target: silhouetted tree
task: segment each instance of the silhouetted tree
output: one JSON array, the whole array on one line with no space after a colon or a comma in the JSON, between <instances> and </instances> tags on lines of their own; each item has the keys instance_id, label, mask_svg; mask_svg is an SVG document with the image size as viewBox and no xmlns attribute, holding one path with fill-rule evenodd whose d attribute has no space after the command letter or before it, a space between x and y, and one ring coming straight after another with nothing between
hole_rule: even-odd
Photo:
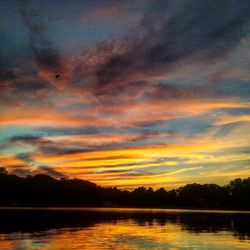
<instances>
[{"instance_id":1,"label":"silhouetted tree","mask_svg":"<svg viewBox=\"0 0 250 250\"><path fill-rule=\"evenodd\" d=\"M79 179L65 179L67 178L56 179L48 175L40 174L23 178L13 174L8 174L5 168L0 168L0 206L93 206L148 207L181 208L218 209L235 209L250 210L250 178L244 179L235 179L228 184L222 187L215 184L189 184L183 187L173 190L168 191L163 188L158 189L155 191L151 188L139 187L131 191L124 191L120 190L115 187L111 188L105 188L98 186L94 183Z\"/></svg>"},{"instance_id":2,"label":"silhouetted tree","mask_svg":"<svg viewBox=\"0 0 250 250\"><path fill-rule=\"evenodd\" d=\"M8 172L4 167L0 167L0 175L7 175L8 173Z\"/></svg>"}]
</instances>

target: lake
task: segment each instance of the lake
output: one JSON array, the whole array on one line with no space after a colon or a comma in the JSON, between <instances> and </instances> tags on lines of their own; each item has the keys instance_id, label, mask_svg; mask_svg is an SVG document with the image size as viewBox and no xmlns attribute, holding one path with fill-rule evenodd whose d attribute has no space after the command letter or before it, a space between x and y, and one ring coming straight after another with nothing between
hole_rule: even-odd
<instances>
[{"instance_id":1,"label":"lake","mask_svg":"<svg viewBox=\"0 0 250 250\"><path fill-rule=\"evenodd\" d=\"M38 249L47 250L96 249L132 250L153 249L167 249L171 250L180 249L225 249L229 250L240 249L250 249L250 213L242 212L209 211L189 210L147 209L93 208L38 208L34 209L30 208L0 208L0 250L34 250Z\"/></svg>"}]
</instances>

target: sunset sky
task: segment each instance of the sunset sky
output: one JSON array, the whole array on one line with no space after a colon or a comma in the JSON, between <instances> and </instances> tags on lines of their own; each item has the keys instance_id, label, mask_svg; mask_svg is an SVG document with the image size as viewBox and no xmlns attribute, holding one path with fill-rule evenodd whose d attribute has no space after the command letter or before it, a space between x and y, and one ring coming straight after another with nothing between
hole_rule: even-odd
<instances>
[{"instance_id":1,"label":"sunset sky","mask_svg":"<svg viewBox=\"0 0 250 250\"><path fill-rule=\"evenodd\" d=\"M85 179L103 186L116 186L123 189L130 189L140 186L163 187L170 189L179 187L189 183L216 183L222 185L235 178L245 178L250 176L250 0L177 0L80 1L62 0L24 1L0 0L0 167L4 167L11 173L23 176L44 173L59 178L64 177Z\"/></svg>"}]
</instances>

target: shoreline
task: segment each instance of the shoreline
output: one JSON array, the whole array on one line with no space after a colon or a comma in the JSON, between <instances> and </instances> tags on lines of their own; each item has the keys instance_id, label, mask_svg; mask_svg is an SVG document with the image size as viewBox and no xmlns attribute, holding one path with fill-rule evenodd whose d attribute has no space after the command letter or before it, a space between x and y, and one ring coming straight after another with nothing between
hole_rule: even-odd
<instances>
[{"instance_id":1,"label":"shoreline","mask_svg":"<svg viewBox=\"0 0 250 250\"><path fill-rule=\"evenodd\" d=\"M40 207L29 207L26 206L22 207L0 207L0 212L5 210L24 211L22 210L43 211L70 211L97 212L114 212L124 213L122 212L130 213L134 213L138 212L143 213L195 213L212 214L210 213L219 214L249 214L250 216L250 211L246 210L225 210L195 209L191 209L175 208L177 209L170 208L172 209L166 208L133 208L129 207L129 208L124 207L120 208L114 207L52 207L48 206Z\"/></svg>"}]
</instances>

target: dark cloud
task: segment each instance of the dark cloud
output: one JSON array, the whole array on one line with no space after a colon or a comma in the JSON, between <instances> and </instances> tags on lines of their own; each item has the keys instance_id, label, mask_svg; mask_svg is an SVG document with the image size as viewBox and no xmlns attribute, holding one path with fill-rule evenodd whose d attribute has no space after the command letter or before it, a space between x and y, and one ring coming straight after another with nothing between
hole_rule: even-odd
<instances>
[{"instance_id":1,"label":"dark cloud","mask_svg":"<svg viewBox=\"0 0 250 250\"><path fill-rule=\"evenodd\" d=\"M33 163L32 154L30 153L19 153L21 154L17 154L16 157L16 158L21 160L29 164L32 164Z\"/></svg>"},{"instance_id":2,"label":"dark cloud","mask_svg":"<svg viewBox=\"0 0 250 250\"><path fill-rule=\"evenodd\" d=\"M43 49L37 53L36 60L37 65L42 69L50 71L55 73L64 70L64 65L63 67L62 59L57 50L55 49L49 48L45 48L47 49Z\"/></svg>"},{"instance_id":3,"label":"dark cloud","mask_svg":"<svg viewBox=\"0 0 250 250\"><path fill-rule=\"evenodd\" d=\"M91 149L80 147L82 148L75 146L65 146L58 144L55 142L51 140L49 140L41 136L23 135L19 136L15 136L9 139L9 144L16 143L28 144L36 147L36 148L35 152L39 152L48 155L67 155L80 153L85 152L89 152L90 150ZM33 162L31 153L21 153L16 156L17 158L27 162L28 163L29 163Z\"/></svg>"},{"instance_id":4,"label":"dark cloud","mask_svg":"<svg viewBox=\"0 0 250 250\"><path fill-rule=\"evenodd\" d=\"M15 166L11 167L11 170L10 170L12 174L14 174L25 177L26 176L31 174L30 170L26 170L28 169L24 166Z\"/></svg>"},{"instance_id":5,"label":"dark cloud","mask_svg":"<svg viewBox=\"0 0 250 250\"><path fill-rule=\"evenodd\" d=\"M9 71L6 73L5 71L2 76L0 71L0 83L1 91L0 95L1 97L1 101L5 100L8 104L20 102L30 104L29 102L36 100L33 104L36 105L39 103L41 104L43 101L41 97L45 95L51 91L55 90L55 87L47 81L39 78L32 72L28 77L21 73L16 74L14 71Z\"/></svg>"},{"instance_id":6,"label":"dark cloud","mask_svg":"<svg viewBox=\"0 0 250 250\"><path fill-rule=\"evenodd\" d=\"M39 68L55 74L59 72L64 70L63 59L62 61L61 55L52 42L45 35L49 20L48 16L46 14L46 8L44 5L33 2L28 1L21 4L20 11L22 17L23 23L27 29L29 33L30 45L30 52L33 56L36 64Z\"/></svg>"},{"instance_id":7,"label":"dark cloud","mask_svg":"<svg viewBox=\"0 0 250 250\"><path fill-rule=\"evenodd\" d=\"M49 143L52 142L48 140L43 138L44 137L32 135L21 135L19 136L15 136L11 137L9 141L12 142L19 142L33 144Z\"/></svg>"},{"instance_id":8,"label":"dark cloud","mask_svg":"<svg viewBox=\"0 0 250 250\"><path fill-rule=\"evenodd\" d=\"M21 81L13 82L11 85L11 86L15 92L24 92L33 93L45 90L46 92L52 90L53 90L53 86L47 82L40 80L19 80Z\"/></svg>"},{"instance_id":9,"label":"dark cloud","mask_svg":"<svg viewBox=\"0 0 250 250\"><path fill-rule=\"evenodd\" d=\"M77 146L75 147L66 146L66 147L58 145L54 145L56 146L41 146L38 150L44 154L49 155L69 155L81 153L93 151L90 149L81 147L78 148Z\"/></svg>"},{"instance_id":10,"label":"dark cloud","mask_svg":"<svg viewBox=\"0 0 250 250\"><path fill-rule=\"evenodd\" d=\"M115 164L117 165L112 164L102 165L102 168L106 168L113 169L121 167L130 167L134 166L134 167L138 166L142 166L146 164L150 164L159 163L156 161L157 162L149 160L148 161L132 162L132 159L130 163L125 163ZM84 168L87 169L95 169L100 167L101 166L95 165L88 166L84 165ZM158 164L155 165L158 166ZM74 168L73 166L72 169Z\"/></svg>"},{"instance_id":11,"label":"dark cloud","mask_svg":"<svg viewBox=\"0 0 250 250\"><path fill-rule=\"evenodd\" d=\"M153 132L156 136L158 134L157 133L154 127L162 125L165 125L166 122L161 120L159 121L155 120L155 121L144 122L138 123L132 127L117 128L109 126L105 126L91 127L85 126L87 127L40 127L34 128L34 131L44 136L50 136L83 135L89 135L108 134L110 135L115 134L141 134L142 137L150 137ZM170 135L174 135L176 131L166 129L162 128L164 129L158 131L159 135L161 134L159 133L166 133Z\"/></svg>"},{"instance_id":12,"label":"dark cloud","mask_svg":"<svg viewBox=\"0 0 250 250\"><path fill-rule=\"evenodd\" d=\"M132 171L130 170L105 170L101 171L95 171L94 174L98 174L111 173L127 173Z\"/></svg>"},{"instance_id":13,"label":"dark cloud","mask_svg":"<svg viewBox=\"0 0 250 250\"><path fill-rule=\"evenodd\" d=\"M144 146L154 144L156 141L166 145L167 141L166 138L174 137L176 136L176 132L172 130L167 130L164 122L156 121L152 122L137 124L138 126L121 128L105 127L60 127L40 127L33 129L43 136L33 137L27 137L19 136L12 138L12 141L16 141L24 143L29 143L36 147L39 152L50 155L66 155L82 153L96 151L108 150L126 148L131 148L140 146ZM83 135L93 135L94 138L99 135L111 135L115 134L124 135L134 135L134 137L125 139L121 141L116 142L111 140L110 142L100 143L99 145L93 144L86 142L85 144L84 139L79 145L77 142L73 145L75 139L69 139L65 138L64 142L59 142L50 140L43 137L58 136Z\"/></svg>"},{"instance_id":14,"label":"dark cloud","mask_svg":"<svg viewBox=\"0 0 250 250\"><path fill-rule=\"evenodd\" d=\"M127 156L121 155L117 155L119 156L111 156L99 157L95 157L87 158L85 159L89 161L102 160L110 160L127 159L134 158L128 155Z\"/></svg>"},{"instance_id":15,"label":"dark cloud","mask_svg":"<svg viewBox=\"0 0 250 250\"><path fill-rule=\"evenodd\" d=\"M2 83L2 82L16 79L16 75L13 71L13 70L10 69L0 68L0 83Z\"/></svg>"},{"instance_id":16,"label":"dark cloud","mask_svg":"<svg viewBox=\"0 0 250 250\"><path fill-rule=\"evenodd\" d=\"M66 178L67 176L63 174L58 171L57 171L52 168L45 166L41 166L38 168L42 170L47 174L48 174L53 177L58 178Z\"/></svg>"},{"instance_id":17,"label":"dark cloud","mask_svg":"<svg viewBox=\"0 0 250 250\"><path fill-rule=\"evenodd\" d=\"M32 166L32 170L30 166L20 165L14 165L16 166L12 166L10 170L11 173L14 174L21 176L33 175L41 173L50 175L51 176L57 178L67 178L67 176L49 167L45 166L40 166L38 167Z\"/></svg>"},{"instance_id":18,"label":"dark cloud","mask_svg":"<svg viewBox=\"0 0 250 250\"><path fill-rule=\"evenodd\" d=\"M223 56L238 44L238 42L249 34L250 28L249 24L250 18L250 0L228 0L218 1L214 0L208 1L193 0L179 1L169 0L167 1L154 1L151 7L145 15L138 30L136 35L122 42L114 43L109 46L101 46L96 49L96 56L101 58L90 70L88 63L83 63L81 67L77 66L75 77L81 76L85 87L87 83L95 81L94 88L94 93L101 95L117 92L121 92L121 87L128 88L133 80L138 77L159 75L180 66L184 62L189 60L203 62ZM115 50L114 47L120 47L122 48Z\"/></svg>"},{"instance_id":19,"label":"dark cloud","mask_svg":"<svg viewBox=\"0 0 250 250\"><path fill-rule=\"evenodd\" d=\"M145 90L144 93L144 98L149 101L169 100L182 99L186 99L184 100L190 99L194 100L195 99L200 99L201 97L206 98L211 98L209 97L214 96L217 94L216 90L209 85L186 85L178 86L178 84L171 84L167 82L163 82L165 83L159 83L149 90L149 91Z\"/></svg>"}]
</instances>

